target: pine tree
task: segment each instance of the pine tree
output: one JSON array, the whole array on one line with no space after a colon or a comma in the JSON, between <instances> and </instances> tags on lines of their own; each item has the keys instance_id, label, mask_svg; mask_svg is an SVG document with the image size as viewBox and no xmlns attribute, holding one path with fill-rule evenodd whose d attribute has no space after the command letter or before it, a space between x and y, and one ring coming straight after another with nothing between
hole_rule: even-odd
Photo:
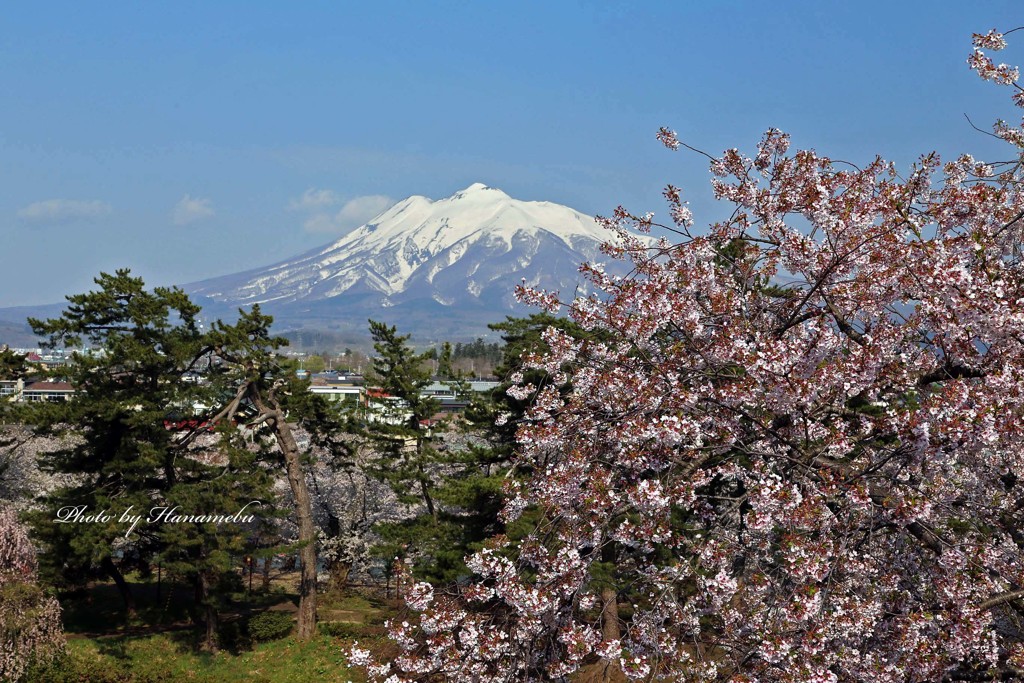
<instances>
[{"instance_id":1,"label":"pine tree","mask_svg":"<svg viewBox=\"0 0 1024 683\"><path fill-rule=\"evenodd\" d=\"M409 335L399 335L395 327L371 320L369 324L377 356L373 360L373 371L384 395L375 408L370 411L367 423L367 433L376 445L380 457L369 473L389 484L401 503L408 505L423 505L424 514L402 523L381 525L378 529L389 542L377 552L391 556L407 552L418 554L422 558L435 537L440 512L435 497L437 454L425 424L437 411L439 404L435 399L421 396L421 390L431 382L426 353L417 354L408 343Z\"/></svg>"},{"instance_id":2,"label":"pine tree","mask_svg":"<svg viewBox=\"0 0 1024 683\"><path fill-rule=\"evenodd\" d=\"M146 572L157 562L194 582L206 627L205 647L215 650L218 617L217 586L232 575L237 559L246 554L254 529L234 523L176 522L161 518L160 511L173 511L182 515L230 515L256 499L264 506L252 511L259 520L272 511L269 469L256 452L243 448L230 413L235 401L225 401L224 361L215 354L222 337L203 332L198 322L199 309L180 289L146 289L142 280L123 270L97 277L98 291L68 297L69 307L59 319L29 321L36 333L48 337L47 345L75 348L71 365L63 371L77 390L69 402L31 405L24 415L38 434L70 434L70 445L45 455L42 464L52 471L72 475L74 483L50 492L41 511L33 517L37 534L50 550L43 556L50 573L81 580L101 571L111 577L122 594L130 616L136 604L123 572L131 568ZM72 524L77 509L84 515L107 512L101 520ZM133 526L124 520L130 515L142 515L143 520ZM203 381L185 381L199 374Z\"/></svg>"},{"instance_id":3,"label":"pine tree","mask_svg":"<svg viewBox=\"0 0 1024 683\"><path fill-rule=\"evenodd\" d=\"M311 495L307 484L308 456L298 445L294 428L300 427L311 436L312 443L344 458L348 446L338 437L345 425L323 398L308 391L308 381L298 378L295 365L277 355L276 350L287 344L287 339L270 335L271 317L263 315L258 305L247 311L240 311L240 319L233 325L215 322L208 338L216 364L212 377L214 385L220 387L226 396L231 396L217 418L244 418L246 425L257 436L271 440L276 447L280 463L284 468L293 498L293 511L298 529L298 544L301 563L300 591L297 636L300 640L308 640L316 634L317 530L313 519Z\"/></svg>"},{"instance_id":4,"label":"pine tree","mask_svg":"<svg viewBox=\"0 0 1024 683\"><path fill-rule=\"evenodd\" d=\"M73 362L63 372L77 389L73 399L65 403L35 404L25 416L39 434L73 434L72 444L44 456L41 465L52 472L75 475L75 482L51 492L46 498L43 511L35 517L36 531L51 549L44 556L44 568L68 576L87 576L98 570L110 576L123 596L129 615L135 611L134 598L122 572L128 567L143 567L164 544L160 527L140 527L127 540L119 515L127 510L148 511L155 501L162 500L178 481L180 458L188 446L164 426L170 411L183 410L204 399L200 385L181 380L203 354L202 334L197 321L199 309L181 290L160 288L147 292L141 279L132 277L127 270L101 274L96 280L99 290L68 297L69 305L61 317L45 321L30 319L34 333L49 338L45 346L74 348ZM85 514L107 511L113 515L108 521L83 524L54 523L59 511L81 506Z\"/></svg>"},{"instance_id":5,"label":"pine tree","mask_svg":"<svg viewBox=\"0 0 1024 683\"><path fill-rule=\"evenodd\" d=\"M440 378L447 379L453 378L455 375L452 365L453 355L453 349L451 343L446 341L443 345L441 352L437 360L438 362L436 375Z\"/></svg>"}]
</instances>

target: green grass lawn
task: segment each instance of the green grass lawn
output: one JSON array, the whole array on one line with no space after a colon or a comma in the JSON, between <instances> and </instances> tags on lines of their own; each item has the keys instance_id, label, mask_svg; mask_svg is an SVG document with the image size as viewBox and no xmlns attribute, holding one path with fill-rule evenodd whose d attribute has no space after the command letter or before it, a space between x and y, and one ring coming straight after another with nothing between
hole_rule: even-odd
<instances>
[{"instance_id":1,"label":"green grass lawn","mask_svg":"<svg viewBox=\"0 0 1024 683\"><path fill-rule=\"evenodd\" d=\"M68 656L61 664L45 672L36 672L30 680L47 683L174 683L186 681L200 683L250 682L255 683L293 683L362 681L362 677L346 668L343 651L345 644L339 639L321 636L307 643L298 643L291 637L274 642L258 644L252 650L234 654L224 651L215 654L199 653L191 643L174 634L164 633L150 636L133 636L75 639L68 641Z\"/></svg>"}]
</instances>

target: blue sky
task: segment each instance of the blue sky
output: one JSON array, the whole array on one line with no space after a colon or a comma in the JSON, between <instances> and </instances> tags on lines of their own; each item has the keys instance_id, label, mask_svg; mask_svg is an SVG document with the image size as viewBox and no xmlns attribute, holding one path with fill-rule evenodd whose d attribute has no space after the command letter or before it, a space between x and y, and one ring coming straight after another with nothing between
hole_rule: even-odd
<instances>
[{"instance_id":1,"label":"blue sky","mask_svg":"<svg viewBox=\"0 0 1024 683\"><path fill-rule=\"evenodd\" d=\"M87 288L98 271L129 266L152 284L182 283L263 265L328 242L388 203L414 193L440 198L480 180L518 198L556 201L592 214L608 214L620 203L635 211L664 212L659 190L668 182L684 187L699 224L717 216L701 156L666 151L653 137L659 126L668 125L689 143L715 153L732 146L751 151L763 131L772 125L793 134L794 144L857 163L879 154L905 165L931 149L948 156L967 151L984 158L1008 156L965 122L965 112L981 127L1017 116L1002 90L977 80L965 67L971 32L1024 25L1020 2L706 2L589 3L555 2L324 2L24 3L6 8L0 22L0 206L0 306L53 302ZM1024 41L1004 52L1006 61L1024 63Z\"/></svg>"}]
</instances>

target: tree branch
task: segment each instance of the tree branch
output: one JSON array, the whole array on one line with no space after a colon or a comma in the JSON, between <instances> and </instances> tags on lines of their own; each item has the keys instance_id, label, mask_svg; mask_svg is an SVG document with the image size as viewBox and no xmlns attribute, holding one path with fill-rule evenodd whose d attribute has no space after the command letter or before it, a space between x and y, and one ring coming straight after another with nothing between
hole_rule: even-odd
<instances>
[{"instance_id":1,"label":"tree branch","mask_svg":"<svg viewBox=\"0 0 1024 683\"><path fill-rule=\"evenodd\" d=\"M947 362L934 371L921 376L918 380L918 387L924 387L930 384L938 382L958 379L977 378L981 378L985 377L987 373L958 364Z\"/></svg>"},{"instance_id":2,"label":"tree branch","mask_svg":"<svg viewBox=\"0 0 1024 683\"><path fill-rule=\"evenodd\" d=\"M993 596L979 605L979 609L983 610L987 610L1005 603L1010 602L1019 598L1024 597L1024 589L1011 591Z\"/></svg>"}]
</instances>

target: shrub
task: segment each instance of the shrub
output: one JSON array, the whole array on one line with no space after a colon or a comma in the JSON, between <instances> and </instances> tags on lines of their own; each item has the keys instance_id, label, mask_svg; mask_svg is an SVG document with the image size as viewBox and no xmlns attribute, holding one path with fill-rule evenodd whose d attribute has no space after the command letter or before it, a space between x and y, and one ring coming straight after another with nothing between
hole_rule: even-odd
<instances>
[{"instance_id":1,"label":"shrub","mask_svg":"<svg viewBox=\"0 0 1024 683\"><path fill-rule=\"evenodd\" d=\"M250 618L248 624L249 635L254 642L266 642L275 640L285 637L292 631L293 619L290 613L279 611L265 611Z\"/></svg>"},{"instance_id":2,"label":"shrub","mask_svg":"<svg viewBox=\"0 0 1024 683\"><path fill-rule=\"evenodd\" d=\"M68 650L51 661L32 663L21 680L37 683L79 683L86 681L93 683L125 683L132 678L117 659L102 656L93 649L85 648L68 648Z\"/></svg>"}]
</instances>

